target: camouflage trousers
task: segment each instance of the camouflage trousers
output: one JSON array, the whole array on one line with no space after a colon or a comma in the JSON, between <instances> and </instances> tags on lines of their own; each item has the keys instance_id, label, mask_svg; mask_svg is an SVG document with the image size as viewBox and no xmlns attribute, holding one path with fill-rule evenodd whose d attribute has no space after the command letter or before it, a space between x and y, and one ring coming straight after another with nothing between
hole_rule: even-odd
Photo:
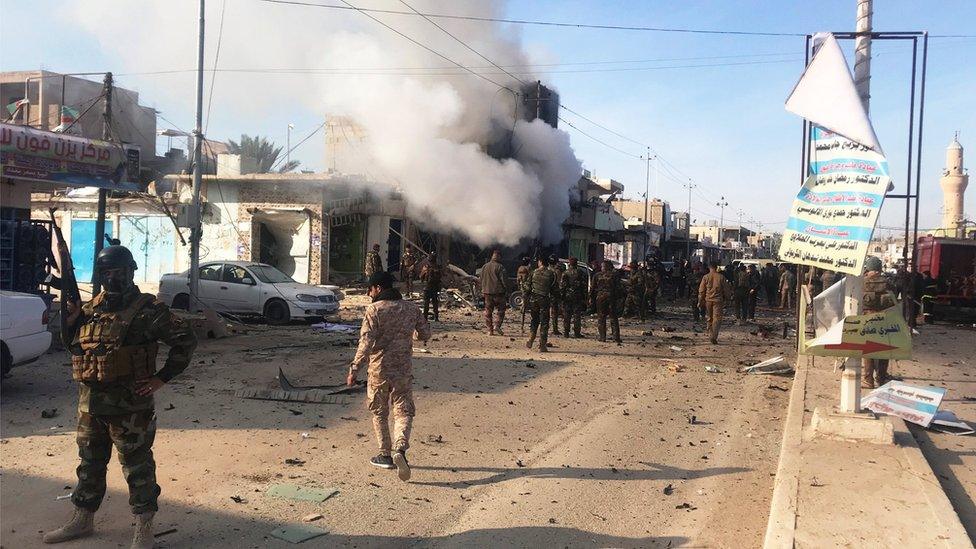
<instances>
[{"instance_id":1,"label":"camouflage trousers","mask_svg":"<svg viewBox=\"0 0 976 549\"><path fill-rule=\"evenodd\" d=\"M484 314L485 324L489 331L493 333L497 330L500 334L507 306L507 301L504 294L483 294L485 306Z\"/></svg>"},{"instance_id":2,"label":"camouflage trousers","mask_svg":"<svg viewBox=\"0 0 976 549\"><path fill-rule=\"evenodd\" d=\"M115 416L94 415L80 411L77 430L77 441L81 462L77 469L78 482L71 498L75 506L92 511L98 509L105 495L107 466L111 457L113 443L118 451L118 455L129 490L129 503L134 515L158 511L157 501L161 488L156 484L155 465L152 450L156 429L156 417L153 410L145 410L126 415Z\"/></svg>"},{"instance_id":3,"label":"camouflage trousers","mask_svg":"<svg viewBox=\"0 0 976 549\"><path fill-rule=\"evenodd\" d=\"M572 334L576 337L580 337L581 333L581 317L583 312L586 307L585 300L575 300L569 299L563 301L563 316L564 336L570 337L570 330L572 325Z\"/></svg>"},{"instance_id":4,"label":"camouflage trousers","mask_svg":"<svg viewBox=\"0 0 976 549\"><path fill-rule=\"evenodd\" d=\"M644 291L642 288L635 291L627 292L625 303L625 314L631 317L637 317L644 321L646 313L646 301Z\"/></svg>"},{"instance_id":5,"label":"camouflage trousers","mask_svg":"<svg viewBox=\"0 0 976 549\"><path fill-rule=\"evenodd\" d=\"M367 388L367 407L372 414L373 427L381 455L390 455L392 451L404 451L409 448L409 441L415 409L412 390L413 375L383 378L371 375L368 379ZM391 437L389 421L391 406L393 418L393 432Z\"/></svg>"},{"instance_id":6,"label":"camouflage trousers","mask_svg":"<svg viewBox=\"0 0 976 549\"><path fill-rule=\"evenodd\" d=\"M549 330L551 304L550 297L532 294L527 303L530 316L530 329L529 344L535 341L538 335L539 345L539 349L547 349L547 345Z\"/></svg>"}]
</instances>

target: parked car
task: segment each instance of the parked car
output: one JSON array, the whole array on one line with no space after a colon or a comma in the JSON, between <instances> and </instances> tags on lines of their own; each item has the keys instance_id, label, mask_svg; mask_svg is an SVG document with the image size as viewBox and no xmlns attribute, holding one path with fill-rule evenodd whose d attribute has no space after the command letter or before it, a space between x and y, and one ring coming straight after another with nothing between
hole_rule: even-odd
<instances>
[{"instance_id":1,"label":"parked car","mask_svg":"<svg viewBox=\"0 0 976 549\"><path fill-rule=\"evenodd\" d=\"M40 297L36 295L9 291L0 291L0 358L2 363L1 374L6 375L13 366L32 362L47 351L51 343L52 335L47 328L49 317L48 304Z\"/></svg>"},{"instance_id":2,"label":"parked car","mask_svg":"<svg viewBox=\"0 0 976 549\"><path fill-rule=\"evenodd\" d=\"M199 297L202 304L215 310L245 316L263 316L269 324L279 325L288 323L291 319L319 319L338 312L341 295L337 288L316 286L297 282L271 265L245 261L214 261L200 264ZM158 298L171 307L186 310L190 309L189 270L182 273L163 274L160 281Z\"/></svg>"}]
</instances>

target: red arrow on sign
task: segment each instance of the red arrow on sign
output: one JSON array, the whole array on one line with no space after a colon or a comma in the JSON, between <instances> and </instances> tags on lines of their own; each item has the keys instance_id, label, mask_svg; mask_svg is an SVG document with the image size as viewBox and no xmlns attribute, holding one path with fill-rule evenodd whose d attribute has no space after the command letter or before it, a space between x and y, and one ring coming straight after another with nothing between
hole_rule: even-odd
<instances>
[{"instance_id":1,"label":"red arrow on sign","mask_svg":"<svg viewBox=\"0 0 976 549\"><path fill-rule=\"evenodd\" d=\"M895 349L898 347L870 340L863 343L855 343L849 342L837 344L830 344L824 345L824 348L830 350L850 350L861 351L862 354L870 354Z\"/></svg>"}]
</instances>

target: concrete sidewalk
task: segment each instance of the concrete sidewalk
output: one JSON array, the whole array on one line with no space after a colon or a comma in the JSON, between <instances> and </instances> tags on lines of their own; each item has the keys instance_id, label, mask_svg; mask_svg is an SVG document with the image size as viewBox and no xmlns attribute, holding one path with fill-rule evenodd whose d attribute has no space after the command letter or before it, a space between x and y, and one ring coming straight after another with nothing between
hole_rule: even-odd
<instances>
[{"instance_id":1,"label":"concrete sidewalk","mask_svg":"<svg viewBox=\"0 0 976 549\"><path fill-rule=\"evenodd\" d=\"M815 434L811 425L815 409L830 410L838 403L840 373L833 370L833 360L821 356L811 365L808 357L800 357L791 396L765 540L766 549L801 547L974 547L950 501L912 434L900 418L882 417L877 421L887 422L893 431L895 444L883 445L834 439ZM931 340L916 342L916 348L935 343ZM906 375L896 369L893 373Z\"/></svg>"}]
</instances>

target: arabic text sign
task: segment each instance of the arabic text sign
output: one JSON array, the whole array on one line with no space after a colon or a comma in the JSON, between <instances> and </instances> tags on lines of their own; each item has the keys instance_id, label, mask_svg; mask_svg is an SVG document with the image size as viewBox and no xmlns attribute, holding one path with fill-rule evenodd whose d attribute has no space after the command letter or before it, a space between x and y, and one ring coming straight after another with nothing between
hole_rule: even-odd
<instances>
[{"instance_id":1,"label":"arabic text sign","mask_svg":"<svg viewBox=\"0 0 976 549\"><path fill-rule=\"evenodd\" d=\"M910 330L900 311L900 306L897 305L881 312L847 316L842 323L837 323L820 336L806 343L804 354L818 356L835 356L880 359L905 359L911 357L912 349Z\"/></svg>"},{"instance_id":2,"label":"arabic text sign","mask_svg":"<svg viewBox=\"0 0 976 549\"><path fill-rule=\"evenodd\" d=\"M0 172L5 177L34 181L58 183L70 186L88 186L119 190L138 190L139 160L139 148L40 130L25 126L0 123Z\"/></svg>"},{"instance_id":3,"label":"arabic text sign","mask_svg":"<svg viewBox=\"0 0 976 549\"><path fill-rule=\"evenodd\" d=\"M864 259L890 179L886 157L864 146L818 127L813 127L809 176L794 200L779 251L780 259L793 263L802 264L857 275L862 274Z\"/></svg>"},{"instance_id":4,"label":"arabic text sign","mask_svg":"<svg viewBox=\"0 0 976 549\"><path fill-rule=\"evenodd\" d=\"M909 385L901 382L891 381L868 394L861 402L861 407L880 413L896 416L908 421L927 427L932 421L946 393L946 389L928 386L922 387Z\"/></svg>"}]
</instances>

